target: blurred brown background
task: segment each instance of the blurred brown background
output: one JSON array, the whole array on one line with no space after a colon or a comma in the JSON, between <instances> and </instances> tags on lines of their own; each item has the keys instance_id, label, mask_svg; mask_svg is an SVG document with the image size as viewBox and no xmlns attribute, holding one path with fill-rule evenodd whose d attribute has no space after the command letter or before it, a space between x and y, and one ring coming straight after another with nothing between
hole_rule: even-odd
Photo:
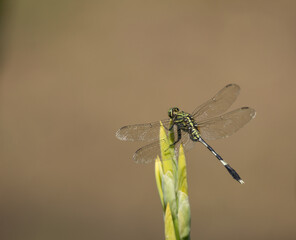
<instances>
[{"instance_id":1,"label":"blurred brown background","mask_svg":"<svg viewBox=\"0 0 296 240\"><path fill-rule=\"evenodd\" d=\"M241 186L231 178L210 152L200 144L187 154L189 190L192 213L192 239L257 239L296 239L296 183L295 130L296 72L295 68L296 52L296 1L137 1L133 0L109 1L61 1L18 1L1 1L0 132L0 240L68 239L164 239L162 211L155 183L153 165L135 165L132 160L132 154L142 144L121 142L115 138L115 131L123 125L153 121L165 118L169 107L178 106L189 113L198 105L207 100L228 83L238 83L241 87L241 95L232 108L249 105L257 110L257 117L229 139L209 142L239 173L247 183Z\"/></svg>"}]
</instances>

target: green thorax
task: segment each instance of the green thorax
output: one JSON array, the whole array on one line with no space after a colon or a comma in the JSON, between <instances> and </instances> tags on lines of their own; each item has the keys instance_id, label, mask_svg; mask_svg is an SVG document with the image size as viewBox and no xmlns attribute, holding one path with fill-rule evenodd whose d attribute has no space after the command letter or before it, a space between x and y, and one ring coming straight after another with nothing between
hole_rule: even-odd
<instances>
[{"instance_id":1,"label":"green thorax","mask_svg":"<svg viewBox=\"0 0 296 240\"><path fill-rule=\"evenodd\" d=\"M200 137L196 121L194 119L191 114L181 111L177 108L171 108L168 113L169 117L173 120L174 124L182 130L189 133L191 139L195 141L197 141L199 138Z\"/></svg>"},{"instance_id":2,"label":"green thorax","mask_svg":"<svg viewBox=\"0 0 296 240\"><path fill-rule=\"evenodd\" d=\"M188 127L189 128L195 128L196 124L196 123L192 116L189 114L182 111L178 112L173 119L174 123L181 128L181 129L186 131Z\"/></svg>"}]
</instances>

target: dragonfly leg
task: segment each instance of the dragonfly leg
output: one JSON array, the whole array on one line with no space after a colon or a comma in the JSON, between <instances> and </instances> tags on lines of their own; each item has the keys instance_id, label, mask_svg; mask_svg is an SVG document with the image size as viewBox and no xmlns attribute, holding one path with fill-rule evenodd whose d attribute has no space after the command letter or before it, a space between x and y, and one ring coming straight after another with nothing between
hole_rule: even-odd
<instances>
[{"instance_id":1,"label":"dragonfly leg","mask_svg":"<svg viewBox=\"0 0 296 240\"><path fill-rule=\"evenodd\" d=\"M171 131L173 129L174 125L173 123L171 127L170 126L168 130Z\"/></svg>"},{"instance_id":2,"label":"dragonfly leg","mask_svg":"<svg viewBox=\"0 0 296 240\"><path fill-rule=\"evenodd\" d=\"M178 125L177 127L177 135L178 137L176 141L172 144L170 145L173 146L180 141L182 136L181 129Z\"/></svg>"},{"instance_id":3,"label":"dragonfly leg","mask_svg":"<svg viewBox=\"0 0 296 240\"><path fill-rule=\"evenodd\" d=\"M172 124L169 128L164 125L163 126L167 131L171 131L174 127L174 124Z\"/></svg>"}]
</instances>

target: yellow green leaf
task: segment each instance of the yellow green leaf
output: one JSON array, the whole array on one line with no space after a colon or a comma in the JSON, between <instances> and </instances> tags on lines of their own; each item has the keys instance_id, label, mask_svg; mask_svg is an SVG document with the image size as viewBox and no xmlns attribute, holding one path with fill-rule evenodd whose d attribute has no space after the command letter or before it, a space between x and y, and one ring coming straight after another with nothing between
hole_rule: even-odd
<instances>
[{"instance_id":1,"label":"yellow green leaf","mask_svg":"<svg viewBox=\"0 0 296 240\"><path fill-rule=\"evenodd\" d=\"M169 138L167 137L165 129L161 122L160 123L160 136L159 134L160 144L161 156L163 163L163 170L165 174L167 171L171 171L173 174L176 170L174 147L171 142Z\"/></svg>"},{"instance_id":2,"label":"yellow green leaf","mask_svg":"<svg viewBox=\"0 0 296 240\"><path fill-rule=\"evenodd\" d=\"M190 237L190 232L191 218L189 201L188 196L187 194L181 191L178 191L178 201L179 205L178 212L178 223L179 235L181 240L189 239Z\"/></svg>"},{"instance_id":3,"label":"yellow green leaf","mask_svg":"<svg viewBox=\"0 0 296 240\"><path fill-rule=\"evenodd\" d=\"M187 177L186 162L185 158L184 151L182 144L181 143L179 151L178 164L178 190L183 192L187 194L188 195Z\"/></svg>"},{"instance_id":4,"label":"yellow green leaf","mask_svg":"<svg viewBox=\"0 0 296 240\"><path fill-rule=\"evenodd\" d=\"M162 184L163 172L162 167L162 163L159 158L159 156L158 155L155 161L155 173L156 183L160 198L163 209L165 209L163 197Z\"/></svg>"},{"instance_id":5,"label":"yellow green leaf","mask_svg":"<svg viewBox=\"0 0 296 240\"><path fill-rule=\"evenodd\" d=\"M177 204L175 188L175 182L174 177L171 171L169 171L164 174L163 173L162 183L163 197L165 206L168 204L170 204L172 213L174 219L176 219L177 215Z\"/></svg>"},{"instance_id":6,"label":"yellow green leaf","mask_svg":"<svg viewBox=\"0 0 296 240\"><path fill-rule=\"evenodd\" d=\"M170 206L171 205L167 204L165 215L165 239L168 240L176 240L175 228L174 227L173 218L171 213Z\"/></svg>"}]
</instances>

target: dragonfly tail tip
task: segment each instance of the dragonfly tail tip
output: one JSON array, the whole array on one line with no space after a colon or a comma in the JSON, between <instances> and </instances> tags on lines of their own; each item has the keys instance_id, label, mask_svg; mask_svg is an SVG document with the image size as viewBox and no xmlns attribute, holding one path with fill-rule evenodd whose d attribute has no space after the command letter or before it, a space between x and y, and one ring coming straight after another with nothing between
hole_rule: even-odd
<instances>
[{"instance_id":1,"label":"dragonfly tail tip","mask_svg":"<svg viewBox=\"0 0 296 240\"><path fill-rule=\"evenodd\" d=\"M244 184L245 182L244 181L240 179L241 180L238 180L240 184Z\"/></svg>"}]
</instances>

